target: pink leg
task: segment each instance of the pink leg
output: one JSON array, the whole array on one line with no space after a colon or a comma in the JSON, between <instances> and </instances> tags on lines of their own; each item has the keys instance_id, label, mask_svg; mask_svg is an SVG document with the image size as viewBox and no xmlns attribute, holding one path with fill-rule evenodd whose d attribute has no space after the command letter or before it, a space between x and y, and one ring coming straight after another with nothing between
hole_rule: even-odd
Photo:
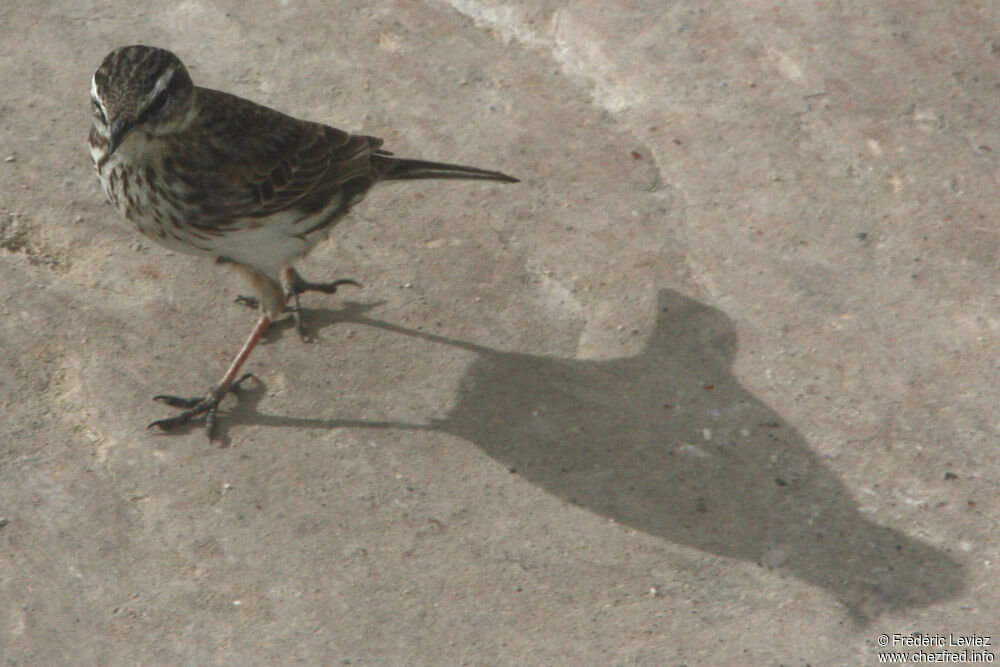
<instances>
[{"instance_id":1,"label":"pink leg","mask_svg":"<svg viewBox=\"0 0 1000 667\"><path fill-rule=\"evenodd\" d=\"M207 434L210 440L214 440L215 430L215 422L218 405L227 393L237 390L240 383L250 375L245 375L238 380L235 379L240 369L272 321L267 315L262 315L242 348L219 383L211 388L205 396L191 399L167 395L158 395L153 399L174 407L186 409L173 417L157 420L149 424L148 428L157 427L163 430L170 430L188 423L197 416L204 414Z\"/></svg>"},{"instance_id":2,"label":"pink leg","mask_svg":"<svg viewBox=\"0 0 1000 667\"><path fill-rule=\"evenodd\" d=\"M262 315L258 321L243 347L234 359L231 365L217 386L220 390L225 391L231 386L235 377L257 343L269 326L271 322L270 318L266 315Z\"/></svg>"}]
</instances>

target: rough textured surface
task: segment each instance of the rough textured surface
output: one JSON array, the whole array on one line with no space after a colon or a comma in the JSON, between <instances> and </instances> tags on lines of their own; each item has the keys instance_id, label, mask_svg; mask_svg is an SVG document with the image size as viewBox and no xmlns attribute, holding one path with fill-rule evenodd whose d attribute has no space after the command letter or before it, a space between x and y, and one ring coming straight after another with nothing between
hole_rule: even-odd
<instances>
[{"instance_id":1,"label":"rough textured surface","mask_svg":"<svg viewBox=\"0 0 1000 667\"><path fill-rule=\"evenodd\" d=\"M779 3L427 0L213 3L191 0L165 10L160 3L9 3L0 9L0 78L0 427L0 654L9 664L254 662L484 664L874 664L879 633L1000 634L997 588L1000 303L996 188L1000 135L1000 11L989 3L920 1ZM308 118L379 136L398 154L504 169L526 181L515 187L462 183L399 184L376 192L300 267L307 278L357 278L364 290L306 298L307 316L321 340L305 346L282 321L249 361L262 383L230 404L225 447L210 446L199 429L168 437L143 429L165 411L148 400L156 392L197 393L216 380L252 325L253 315L231 301L244 288L224 266L168 253L141 238L103 204L86 152L89 76L108 50L133 41L166 46L184 58L196 80Z\"/></svg>"}]
</instances>

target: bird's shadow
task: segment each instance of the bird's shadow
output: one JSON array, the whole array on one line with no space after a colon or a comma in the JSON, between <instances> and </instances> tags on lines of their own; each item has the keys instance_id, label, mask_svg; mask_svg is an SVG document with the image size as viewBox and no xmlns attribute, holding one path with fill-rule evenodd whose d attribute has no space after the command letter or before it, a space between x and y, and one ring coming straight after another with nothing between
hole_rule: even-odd
<instances>
[{"instance_id":1,"label":"bird's shadow","mask_svg":"<svg viewBox=\"0 0 1000 667\"><path fill-rule=\"evenodd\" d=\"M456 401L444 418L425 425L385 421L300 419L259 414L251 410L264 392L255 393L236 409L236 421L266 425L321 428L357 427L437 430L469 440L512 471L564 500L664 540L771 568L827 590L859 621L866 622L889 610L929 604L955 596L964 588L962 565L940 549L862 515L847 489L811 449L797 430L740 384L731 371L737 343L733 324L722 312L670 290L659 291L656 326L641 354L604 362L506 352L471 343L417 331L367 316L372 307L350 302L340 311L309 311L309 323L321 328L348 321L476 353L460 382Z\"/></svg>"}]
</instances>

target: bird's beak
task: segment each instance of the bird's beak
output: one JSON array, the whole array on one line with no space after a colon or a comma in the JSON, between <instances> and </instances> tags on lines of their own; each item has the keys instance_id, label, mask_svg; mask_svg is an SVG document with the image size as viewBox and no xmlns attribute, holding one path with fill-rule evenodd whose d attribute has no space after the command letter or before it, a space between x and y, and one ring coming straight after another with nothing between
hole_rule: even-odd
<instances>
[{"instance_id":1,"label":"bird's beak","mask_svg":"<svg viewBox=\"0 0 1000 667\"><path fill-rule=\"evenodd\" d=\"M113 121L110 127L109 155L114 153L129 132L131 131L133 124L129 118L125 117L119 117Z\"/></svg>"}]
</instances>

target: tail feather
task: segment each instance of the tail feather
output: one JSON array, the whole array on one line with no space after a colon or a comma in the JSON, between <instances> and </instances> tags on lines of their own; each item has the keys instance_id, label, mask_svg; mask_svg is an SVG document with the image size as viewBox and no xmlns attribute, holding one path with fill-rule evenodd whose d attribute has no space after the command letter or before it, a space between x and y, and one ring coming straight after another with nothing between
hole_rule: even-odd
<instances>
[{"instance_id":1,"label":"tail feather","mask_svg":"<svg viewBox=\"0 0 1000 667\"><path fill-rule=\"evenodd\" d=\"M486 170L469 166L412 159L398 158L377 153L374 157L378 162L378 166L384 180L446 179L466 179L499 181L511 183L521 182L518 179L497 171Z\"/></svg>"}]
</instances>

